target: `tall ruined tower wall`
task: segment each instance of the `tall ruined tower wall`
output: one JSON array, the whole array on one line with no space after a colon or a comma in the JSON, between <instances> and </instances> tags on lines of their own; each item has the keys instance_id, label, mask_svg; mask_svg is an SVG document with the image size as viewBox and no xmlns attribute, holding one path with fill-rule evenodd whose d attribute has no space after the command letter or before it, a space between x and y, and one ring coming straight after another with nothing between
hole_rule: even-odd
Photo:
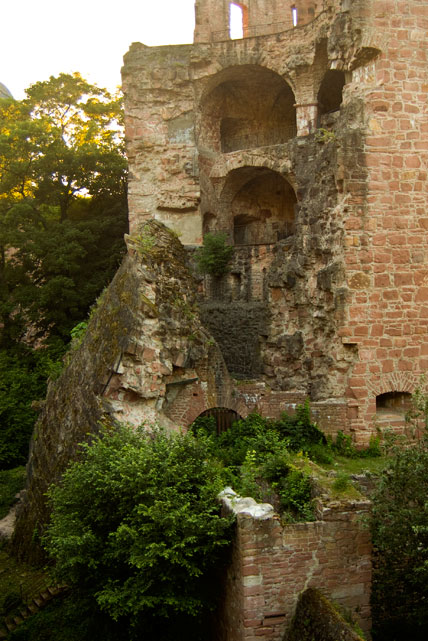
<instances>
[{"instance_id":1,"label":"tall ruined tower wall","mask_svg":"<svg viewBox=\"0 0 428 641\"><path fill-rule=\"evenodd\" d=\"M308 396L323 428L354 433L357 442L366 444L377 423L387 420L402 429L403 408L427 365L426 329L428 278L426 247L426 177L428 137L426 118L428 9L422 1L326 0L322 2L290 2L253 0L242 3L244 38L229 39L229 2L196 1L195 45L149 48L135 43L125 58L123 84L125 93L127 141L131 173L129 193L131 230L146 218L155 217L177 231L184 245L198 246L206 232L225 231L236 250L230 274L220 279L206 278L200 283L200 304L203 320L220 345L230 372L240 381L233 394L243 413L255 409L273 415ZM298 26L292 27L292 8L297 9Z\"/></svg>"}]
</instances>

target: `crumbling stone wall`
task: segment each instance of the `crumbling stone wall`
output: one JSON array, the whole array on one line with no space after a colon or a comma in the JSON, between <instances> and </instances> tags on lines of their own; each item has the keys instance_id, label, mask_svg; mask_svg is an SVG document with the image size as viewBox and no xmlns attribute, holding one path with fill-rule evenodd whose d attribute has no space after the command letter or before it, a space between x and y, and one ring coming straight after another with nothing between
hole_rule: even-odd
<instances>
[{"instance_id":1,"label":"crumbling stone wall","mask_svg":"<svg viewBox=\"0 0 428 641\"><path fill-rule=\"evenodd\" d=\"M316 588L327 597L355 616L363 631L370 632L371 545L369 531L361 524L361 516L367 513L370 503L366 500L343 501L318 503L316 521L282 525L278 517L249 505L242 507L233 497L224 499L229 508L237 512L237 523L231 564L228 570L221 617L222 631L220 638L229 641L255 641L265 636L274 641L282 641L291 624L299 595L308 588Z\"/></svg>"},{"instance_id":2,"label":"crumbling stone wall","mask_svg":"<svg viewBox=\"0 0 428 641\"><path fill-rule=\"evenodd\" d=\"M246 2L244 39L229 40L229 2L196 1L195 45L150 48L135 43L125 58L123 85L125 93L127 141L131 169L130 190L130 227L151 216L180 232L184 245L198 246L207 231L225 231L237 249L231 273L220 282L204 279L199 300L204 321L219 342L230 371L241 378L253 378L272 391L263 398L279 399L283 393L309 397L326 421L331 417L330 431L344 429L365 445L375 428L376 396L389 392L412 392L427 366L426 319L426 178L427 155L426 104L427 10L419 0L326 0L322 2L288 2L253 0ZM291 7L296 7L301 21L292 28ZM275 197L267 199L268 184L277 186Z\"/></svg>"},{"instance_id":3,"label":"crumbling stone wall","mask_svg":"<svg viewBox=\"0 0 428 641\"><path fill-rule=\"evenodd\" d=\"M205 409L214 406L229 406L231 388L226 367L216 343L201 323L196 308L196 284L188 268L188 255L176 236L159 222L149 221L127 239L128 253L114 279L100 300L81 344L69 357L69 361L58 380L50 383L47 397L33 435L27 471L27 486L18 517L14 540L16 553L27 558L39 556L38 537L42 535L49 513L45 493L50 484L59 481L67 465L79 455L79 444L98 432L102 423L109 425L119 420L134 425L157 423L171 429L186 425Z\"/></svg>"}]
</instances>

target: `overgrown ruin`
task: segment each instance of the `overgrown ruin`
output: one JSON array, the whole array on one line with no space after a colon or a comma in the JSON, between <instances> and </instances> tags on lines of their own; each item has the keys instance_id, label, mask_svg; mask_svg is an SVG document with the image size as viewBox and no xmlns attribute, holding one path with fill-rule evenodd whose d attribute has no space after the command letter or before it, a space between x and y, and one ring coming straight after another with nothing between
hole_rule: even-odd
<instances>
[{"instance_id":1,"label":"overgrown ruin","mask_svg":"<svg viewBox=\"0 0 428 641\"><path fill-rule=\"evenodd\" d=\"M428 363L427 171L428 153L427 94L428 6L420 0L247 0L246 4L219 0L196 0L195 44L150 48L135 42L125 57L123 72L127 147L130 166L128 255L102 302L74 359L50 390L33 441L29 467L29 484L15 536L15 548L26 551L47 517L44 492L76 453L76 444L98 428L98 422L157 420L171 426L187 426L204 411L221 407L243 416L255 410L273 418L308 398L319 426L330 435L344 430L362 447L380 424L404 431L404 410ZM264 634L279 641L284 633L284 602L291 594L271 581L264 553L269 527L284 581L291 581L286 558L295 557L302 572L292 598L305 587L319 587L330 597L332 584L318 562L320 553L328 565L328 551L339 549L344 565L363 563L340 597L352 608L362 608L364 628L368 629L369 544L348 515L354 508L343 507L334 526L322 511L316 524L303 524L298 533L279 533L277 522L244 524L237 541L245 542L233 562L251 578L239 584L247 616L230 602L230 617L240 616L240 628L226 630L224 638L252 641ZM225 232L235 251L230 273L220 277L191 275L192 254L208 232ZM242 8L242 38L230 39L230 4ZM339 521L352 521L347 533ZM361 547L348 547L361 536Z\"/></svg>"},{"instance_id":2,"label":"overgrown ruin","mask_svg":"<svg viewBox=\"0 0 428 641\"><path fill-rule=\"evenodd\" d=\"M206 232L225 231L236 250L230 275L221 279L205 278L200 296L202 319L219 344L230 373L242 382L235 397L269 415L308 397L321 427L332 434L341 428L363 446L383 421L403 429L402 397L412 392L427 367L428 343L426 336L428 273L426 265L427 201L427 10L420 1L325 0L321 2L252 0L237 4L242 10L243 38L230 40L230 1L197 0L194 45L149 48L135 43L126 56L123 72L128 150L131 169L130 192L131 230L151 216L176 230L185 246L199 246ZM397 403L384 406L385 394L396 395ZM246 412L238 399L232 409Z\"/></svg>"}]
</instances>

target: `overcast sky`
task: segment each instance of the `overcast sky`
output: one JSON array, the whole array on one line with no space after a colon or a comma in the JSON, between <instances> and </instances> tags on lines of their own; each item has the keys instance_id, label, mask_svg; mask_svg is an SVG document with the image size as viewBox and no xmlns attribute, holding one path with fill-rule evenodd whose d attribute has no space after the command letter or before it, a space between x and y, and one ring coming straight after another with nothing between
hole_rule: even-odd
<instances>
[{"instance_id":1,"label":"overcast sky","mask_svg":"<svg viewBox=\"0 0 428 641\"><path fill-rule=\"evenodd\" d=\"M111 90L120 85L120 70L123 63L123 57L132 42L141 42L148 45L177 44L191 43L193 39L194 19L194 0L72 0L0 0L0 80L10 91L15 98L22 99L26 88L31 84L62 72L68 73L78 71L89 81Z\"/></svg>"}]
</instances>

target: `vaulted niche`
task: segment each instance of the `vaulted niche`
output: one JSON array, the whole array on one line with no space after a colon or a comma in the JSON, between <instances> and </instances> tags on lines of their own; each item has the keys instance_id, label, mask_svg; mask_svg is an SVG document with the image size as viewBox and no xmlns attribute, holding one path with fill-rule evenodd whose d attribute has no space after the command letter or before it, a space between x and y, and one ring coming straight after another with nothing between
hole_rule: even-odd
<instances>
[{"instance_id":1,"label":"vaulted niche","mask_svg":"<svg viewBox=\"0 0 428 641\"><path fill-rule=\"evenodd\" d=\"M238 150L280 144L285 142L296 135L296 126L295 99L293 91L281 76L263 67L252 65L244 65L229 68L218 74L214 81L216 86L207 94L202 104L202 118L199 147L227 153Z\"/></svg>"},{"instance_id":2,"label":"vaulted niche","mask_svg":"<svg viewBox=\"0 0 428 641\"><path fill-rule=\"evenodd\" d=\"M376 397L376 411L378 415L387 414L394 414L403 416L412 408L412 395L408 392L400 392L394 391L381 394Z\"/></svg>"},{"instance_id":3,"label":"vaulted niche","mask_svg":"<svg viewBox=\"0 0 428 641\"><path fill-rule=\"evenodd\" d=\"M233 237L235 245L248 245L271 244L291 236L294 232L294 224L296 197L291 185L278 173L266 168L243 167L230 173L228 188L229 194L233 193L230 209L233 221Z\"/></svg>"},{"instance_id":4,"label":"vaulted niche","mask_svg":"<svg viewBox=\"0 0 428 641\"><path fill-rule=\"evenodd\" d=\"M343 92L343 88L345 84L345 75L343 71L335 70L328 70L325 74L320 86L318 94L318 112L319 116L339 110L342 102Z\"/></svg>"}]
</instances>

